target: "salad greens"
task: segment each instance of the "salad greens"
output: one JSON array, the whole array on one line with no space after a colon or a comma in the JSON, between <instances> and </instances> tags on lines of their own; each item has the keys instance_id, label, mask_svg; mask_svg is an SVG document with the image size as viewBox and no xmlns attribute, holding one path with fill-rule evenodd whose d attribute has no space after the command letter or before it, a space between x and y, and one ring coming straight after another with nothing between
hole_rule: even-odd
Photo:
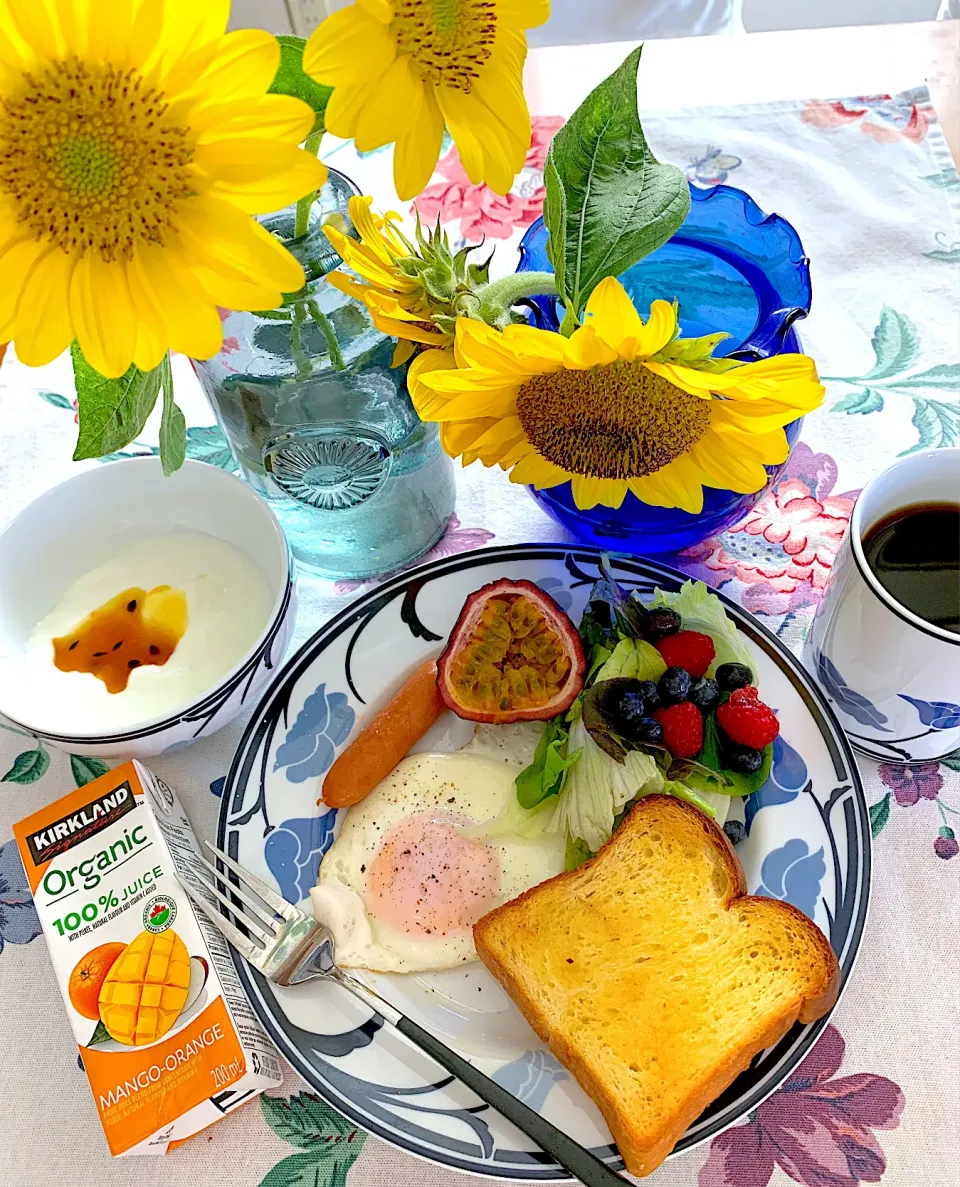
<instances>
[{"instance_id":1,"label":"salad greens","mask_svg":"<svg viewBox=\"0 0 960 1187\"><path fill-rule=\"evenodd\" d=\"M567 712L547 723L531 764L516 777L517 794L494 821L478 827L485 840L511 833L531 840L548 834L566 837L566 865L569 870L584 862L609 839L632 801L643 794L669 794L690 802L723 824L733 796L751 794L765 783L772 764L772 746L766 747L762 768L748 776L721 768L716 727L712 715L705 718L704 747L696 761L675 758L660 744L629 743L617 735L603 715L603 687L606 681L624 678L657 681L667 668L658 650L641 636L648 609L637 597L621 588L602 565L603 580L596 582L579 628L588 663L584 690ZM751 651L718 599L702 582L687 581L676 593L655 589L650 607L669 606L681 616L684 629L710 634L717 653L707 673L711 676L721 663L737 662L753 667Z\"/></svg>"}]
</instances>

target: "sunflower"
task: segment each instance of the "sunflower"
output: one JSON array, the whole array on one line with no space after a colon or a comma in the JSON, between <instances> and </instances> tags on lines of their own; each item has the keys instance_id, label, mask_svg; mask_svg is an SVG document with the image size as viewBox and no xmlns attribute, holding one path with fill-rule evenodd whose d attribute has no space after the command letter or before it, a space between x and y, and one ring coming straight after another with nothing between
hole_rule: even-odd
<instances>
[{"instance_id":1,"label":"sunflower","mask_svg":"<svg viewBox=\"0 0 960 1187\"><path fill-rule=\"evenodd\" d=\"M48 363L76 338L88 362L105 377L119 377L132 362L146 371L157 365L169 347L203 360L221 349L221 328L216 306L248 310L273 307L305 283L302 268L277 240L248 216L287 205L324 182L326 168L297 146L313 126L313 111L299 99L266 93L278 69L280 46L269 33L252 30L225 33L230 5L224 0L0 0L0 341L14 339L19 357L32 366Z\"/></svg>"},{"instance_id":2,"label":"sunflower","mask_svg":"<svg viewBox=\"0 0 960 1187\"><path fill-rule=\"evenodd\" d=\"M549 15L549 0L361 0L330 15L311 36L304 51L303 69L316 80L335 88L324 115L327 128L335 135L354 140L358 151L368 151L395 142L394 181L400 199L411 199L425 187L440 156L444 126L450 130L467 175L475 185L484 182L499 194L507 194L530 146L531 122L522 87L522 70L527 48L524 30L542 24Z\"/></svg>"},{"instance_id":3,"label":"sunflower","mask_svg":"<svg viewBox=\"0 0 960 1187\"><path fill-rule=\"evenodd\" d=\"M394 367L406 361L414 352L416 343L442 348L453 344L456 314L450 300L454 291L456 258L450 253L446 237L439 229L425 240L421 235L421 252L399 230L400 215L394 211L380 217L371 210L372 198L367 195L350 198L348 205L349 216L360 237L360 242L329 225L324 228L325 234L344 262L361 280L339 270L327 274L326 280L340 291L356 299L366 306L376 327L384 333L398 339L393 361ZM433 274L427 283L423 274L428 270Z\"/></svg>"},{"instance_id":4,"label":"sunflower","mask_svg":"<svg viewBox=\"0 0 960 1187\"><path fill-rule=\"evenodd\" d=\"M784 462L790 449L782 426L819 406L824 394L812 358L791 353L741 365L710 357L722 334L700 339L679 339L676 308L664 300L653 301L648 321L644 324L619 281L608 277L595 288L586 304L586 322L569 337L517 324L498 331L476 320L458 320L454 351L429 351L414 361L407 380L419 416L441 424L441 441L448 454L510 471L510 480L542 489L570 481L576 505L585 510L600 504L618 508L629 491L645 503L697 513L702 510L704 485L746 493L759 491L768 479L764 466Z\"/></svg>"}]
</instances>

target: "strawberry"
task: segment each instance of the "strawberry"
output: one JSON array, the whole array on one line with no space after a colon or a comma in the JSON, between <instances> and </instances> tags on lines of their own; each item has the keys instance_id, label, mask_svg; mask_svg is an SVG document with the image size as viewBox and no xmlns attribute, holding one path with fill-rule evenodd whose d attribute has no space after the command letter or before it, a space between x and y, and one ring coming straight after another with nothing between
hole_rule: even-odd
<instances>
[{"instance_id":1,"label":"strawberry","mask_svg":"<svg viewBox=\"0 0 960 1187\"><path fill-rule=\"evenodd\" d=\"M682 667L695 678L703 676L715 657L715 648L712 638L707 634L686 630L682 630L674 634L661 639L655 645L668 667Z\"/></svg>"},{"instance_id":2,"label":"strawberry","mask_svg":"<svg viewBox=\"0 0 960 1187\"><path fill-rule=\"evenodd\" d=\"M733 690L728 701L720 705L716 711L717 723L731 740L739 745L761 750L779 735L779 722L773 710L758 699L757 688L750 686Z\"/></svg>"},{"instance_id":3,"label":"strawberry","mask_svg":"<svg viewBox=\"0 0 960 1187\"><path fill-rule=\"evenodd\" d=\"M663 727L663 743L675 758L692 758L701 751L703 744L703 718L698 708L691 701L684 701L680 703L655 709L654 717Z\"/></svg>"}]
</instances>

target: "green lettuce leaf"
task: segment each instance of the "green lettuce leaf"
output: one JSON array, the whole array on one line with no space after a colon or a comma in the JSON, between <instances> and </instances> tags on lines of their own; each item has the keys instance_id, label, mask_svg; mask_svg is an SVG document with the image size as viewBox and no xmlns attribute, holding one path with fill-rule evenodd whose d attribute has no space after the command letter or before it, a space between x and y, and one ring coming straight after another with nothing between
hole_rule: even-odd
<instances>
[{"instance_id":1,"label":"green lettuce leaf","mask_svg":"<svg viewBox=\"0 0 960 1187\"><path fill-rule=\"evenodd\" d=\"M568 837L566 842L565 861L565 870L570 871L576 869L586 861L590 859L593 855L588 846L582 841Z\"/></svg>"},{"instance_id":2,"label":"green lettuce leaf","mask_svg":"<svg viewBox=\"0 0 960 1187\"><path fill-rule=\"evenodd\" d=\"M683 775L683 784L702 793L710 793L716 796L746 796L759 790L766 782L772 768L773 756L772 744L764 748L762 766L753 774L741 774L722 767L719 750L719 737L714 717L710 715L704 720L704 746L698 758L699 765L717 773L717 778L711 778L701 770L693 769Z\"/></svg>"},{"instance_id":3,"label":"green lettuce leaf","mask_svg":"<svg viewBox=\"0 0 960 1187\"><path fill-rule=\"evenodd\" d=\"M656 590L651 606L669 606L681 616L683 629L706 633L713 639L716 651L715 657L707 672L707 676L713 676L717 667L725 663L734 662L744 664L756 675L756 664L745 638L727 614L720 599L702 582L686 581L678 592L674 593Z\"/></svg>"},{"instance_id":4,"label":"green lettuce leaf","mask_svg":"<svg viewBox=\"0 0 960 1187\"><path fill-rule=\"evenodd\" d=\"M655 647L645 641L627 638L620 640L613 652L596 673L597 682L620 677L630 677L642 680L658 681L668 667Z\"/></svg>"},{"instance_id":5,"label":"green lettuce leaf","mask_svg":"<svg viewBox=\"0 0 960 1187\"><path fill-rule=\"evenodd\" d=\"M578 751L566 757L568 733L561 718L555 718L546 724L536 749L533 762L516 777L517 800L524 809L532 809L548 797L558 795L563 789L571 768L580 756Z\"/></svg>"}]
</instances>

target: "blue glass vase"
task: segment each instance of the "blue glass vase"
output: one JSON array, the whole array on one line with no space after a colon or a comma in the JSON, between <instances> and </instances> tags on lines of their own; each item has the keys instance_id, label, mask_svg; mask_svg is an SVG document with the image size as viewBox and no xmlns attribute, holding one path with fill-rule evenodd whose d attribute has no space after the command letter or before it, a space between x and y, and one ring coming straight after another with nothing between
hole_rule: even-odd
<instances>
[{"instance_id":1,"label":"blue glass vase","mask_svg":"<svg viewBox=\"0 0 960 1187\"><path fill-rule=\"evenodd\" d=\"M444 532L455 504L454 465L440 447L437 425L423 423L414 410L406 386L406 366L391 367L395 341L374 326L364 305L327 284L325 275L343 263L322 231L327 222L355 236L348 214L348 199L359 192L348 178L333 170L312 208L306 233L296 237L294 206L258 220L302 262L308 282L300 292L286 295L277 310L223 313L223 349L215 357L194 367L245 478L270 504L284 529L298 563L313 574L335 578L362 578L399 569L430 549Z\"/></svg>"},{"instance_id":2,"label":"blue glass vase","mask_svg":"<svg viewBox=\"0 0 960 1187\"><path fill-rule=\"evenodd\" d=\"M678 298L680 328L685 337L699 336L723 330L731 335L715 353L752 361L785 352L802 352L794 323L809 312L811 297L809 265L796 230L778 214L766 215L745 192L724 184L707 189L691 186L691 211L682 226L668 242L619 277L640 315L647 318L652 300ZM643 553L662 553L681 549L722 531L744 517L781 473L786 462L768 469L768 485L751 494L704 487L704 509L698 514L645 504L629 492L619 510L601 505L585 511L576 507L569 482L544 490L527 489L548 514L584 542ZM547 231L541 218L531 226L521 241L519 271L551 271L546 251ZM557 330L563 311L553 296L530 298L531 319L542 328ZM785 428L791 451L799 437L801 421L797 419Z\"/></svg>"}]
</instances>

